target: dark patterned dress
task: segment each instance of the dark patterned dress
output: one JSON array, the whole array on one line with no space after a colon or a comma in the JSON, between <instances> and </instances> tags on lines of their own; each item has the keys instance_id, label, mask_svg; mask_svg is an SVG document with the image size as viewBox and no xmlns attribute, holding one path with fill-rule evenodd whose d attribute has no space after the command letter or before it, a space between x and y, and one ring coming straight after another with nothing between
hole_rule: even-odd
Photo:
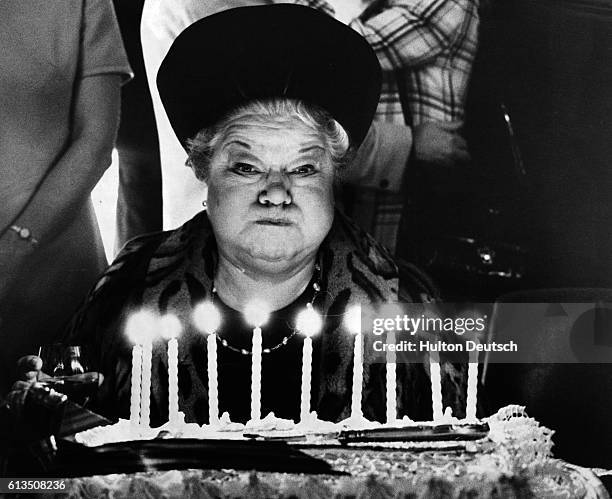
<instances>
[{"instance_id":1,"label":"dark patterned dress","mask_svg":"<svg viewBox=\"0 0 612 499\"><path fill-rule=\"evenodd\" d=\"M194 305L211 298L212 284L217 257L216 244L210 223L205 213L200 213L181 227L172 231L143 236L128 243L94 288L72 323L69 333L72 342L87 345L96 353L95 367L106 376L95 408L110 418L129 417L131 362L131 346L123 332L128 315L144 306L162 313L172 313L178 316L185 328L179 340L179 404L188 422L204 423L208 422L206 339L192 326L191 315ZM324 328L314 339L312 407L323 420L338 421L350 416L354 337L342 325L343 312L352 304L379 304L391 301L417 302L431 299L432 290L426 277L410 266L398 267L386 251L338 212L333 226L319 253L321 291L315 301L315 308L324 316ZM277 416L297 418L299 407L299 384L302 338L295 334L287 343L270 354L263 354L263 411L274 410ZM244 421L248 416L247 406L250 387L250 357L231 351L218 343L220 410L229 410L233 419ZM427 361L398 365L398 413L420 421L432 419L431 392ZM382 421L385 416L385 364L374 362L372 349L364 348L363 413L369 419ZM151 417L153 425L163 424L168 418L167 344L161 340L153 345ZM443 363L442 371L444 405L452 407L455 416L463 416L465 409L465 366ZM291 319L310 299L308 288L303 295L285 309L275 312L269 326L264 327L264 348L274 345L292 332ZM216 299L226 323L233 325L218 332L231 345L238 345L248 339L248 325L241 325L237 313Z\"/></svg>"}]
</instances>

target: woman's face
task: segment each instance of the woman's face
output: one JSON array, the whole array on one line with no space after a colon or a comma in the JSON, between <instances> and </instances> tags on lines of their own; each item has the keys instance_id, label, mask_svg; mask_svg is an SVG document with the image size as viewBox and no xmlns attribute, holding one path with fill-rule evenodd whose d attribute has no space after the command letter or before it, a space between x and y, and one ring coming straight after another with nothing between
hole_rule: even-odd
<instances>
[{"instance_id":1,"label":"woman's face","mask_svg":"<svg viewBox=\"0 0 612 499\"><path fill-rule=\"evenodd\" d=\"M247 270L268 273L290 272L301 267L312 259L329 231L333 220L333 195L334 167L321 134L296 119L263 121L246 117L233 122L217 145L211 163L208 178L208 212L221 255L237 266Z\"/></svg>"}]
</instances>

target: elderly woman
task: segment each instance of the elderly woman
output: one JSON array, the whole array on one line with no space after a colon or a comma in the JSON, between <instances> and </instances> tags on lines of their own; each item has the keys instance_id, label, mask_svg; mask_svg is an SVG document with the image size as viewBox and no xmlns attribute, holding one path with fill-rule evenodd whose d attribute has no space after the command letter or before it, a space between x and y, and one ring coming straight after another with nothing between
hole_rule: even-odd
<instances>
[{"instance_id":1,"label":"elderly woman","mask_svg":"<svg viewBox=\"0 0 612 499\"><path fill-rule=\"evenodd\" d=\"M211 16L192 25L177 38L159 71L158 86L172 126L189 151L188 163L208 188L207 209L174 231L145 236L129 242L95 287L72 325L71 342L92 345L99 354L98 368L106 377L100 391L99 410L109 416L126 416L129 411L131 346L123 333L128 316L142 307L177 315L184 326L179 345L179 380L180 406L188 421L208 422L206 341L192 324L193 307L204 300L212 300L224 319L218 333L219 407L240 422L249 419L252 329L242 316L248 303L262 300L272 312L263 332L262 413L274 412L278 417L299 419L302 338L296 334L295 317L309 303L325 318L322 332L314 338L312 407L322 419L337 421L350 415L353 337L342 326L342 317L350 304L419 300L430 291L418 272L400 276L391 256L334 209L334 185L347 159L365 136L378 101L380 74L378 63L367 42L349 28L317 11L293 5L239 8ZM421 364L399 366L400 414L422 419L432 418L428 374ZM153 350L152 424L160 424L167 420L167 359L165 343L160 341ZM384 364L370 364L366 353L363 414L372 419L384 419ZM462 413L460 374L447 364L444 382L445 404Z\"/></svg>"}]
</instances>

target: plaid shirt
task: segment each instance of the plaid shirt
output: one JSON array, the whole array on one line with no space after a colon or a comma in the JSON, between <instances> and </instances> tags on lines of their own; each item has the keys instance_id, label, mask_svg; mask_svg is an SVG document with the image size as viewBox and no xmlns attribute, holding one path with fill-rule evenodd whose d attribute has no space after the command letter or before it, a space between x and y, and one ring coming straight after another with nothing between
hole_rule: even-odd
<instances>
[{"instance_id":1,"label":"plaid shirt","mask_svg":"<svg viewBox=\"0 0 612 499\"><path fill-rule=\"evenodd\" d=\"M473 62L476 54L479 22L478 9L478 0L374 0L359 17L348 24L367 39L377 55L383 71L382 91L375 120L413 126L425 121L450 121L463 120L466 91ZM356 220L367 221L365 228L391 250L395 248L403 202L402 196L384 191L359 193L359 201L355 203L352 215ZM297 3L321 10L334 17L335 11L326 0L296 0Z\"/></svg>"},{"instance_id":2,"label":"plaid shirt","mask_svg":"<svg viewBox=\"0 0 612 499\"><path fill-rule=\"evenodd\" d=\"M374 0L359 17L350 22L350 26L366 38L376 53L383 70L383 84L376 119L401 124L415 125L430 120L449 121L462 120L464 116L464 102L471 69L476 54L479 22L478 9L478 0ZM334 17L335 11L326 0L296 0L297 3L321 10ZM402 98L408 107L406 117L402 110Z\"/></svg>"}]
</instances>

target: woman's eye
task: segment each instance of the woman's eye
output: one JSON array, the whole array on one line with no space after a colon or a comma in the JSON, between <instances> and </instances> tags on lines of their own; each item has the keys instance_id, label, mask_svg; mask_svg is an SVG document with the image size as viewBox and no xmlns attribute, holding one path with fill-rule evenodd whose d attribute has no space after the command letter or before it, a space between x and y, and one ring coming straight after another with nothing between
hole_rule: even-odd
<instances>
[{"instance_id":1,"label":"woman's eye","mask_svg":"<svg viewBox=\"0 0 612 499\"><path fill-rule=\"evenodd\" d=\"M237 163L233 165L233 170L239 173L248 174L258 173L257 172L256 168L254 166L247 163Z\"/></svg>"},{"instance_id":2,"label":"woman's eye","mask_svg":"<svg viewBox=\"0 0 612 499\"><path fill-rule=\"evenodd\" d=\"M292 170L291 171L292 174L309 174L314 172L315 170L315 166L311 164L305 164L297 167Z\"/></svg>"}]
</instances>

